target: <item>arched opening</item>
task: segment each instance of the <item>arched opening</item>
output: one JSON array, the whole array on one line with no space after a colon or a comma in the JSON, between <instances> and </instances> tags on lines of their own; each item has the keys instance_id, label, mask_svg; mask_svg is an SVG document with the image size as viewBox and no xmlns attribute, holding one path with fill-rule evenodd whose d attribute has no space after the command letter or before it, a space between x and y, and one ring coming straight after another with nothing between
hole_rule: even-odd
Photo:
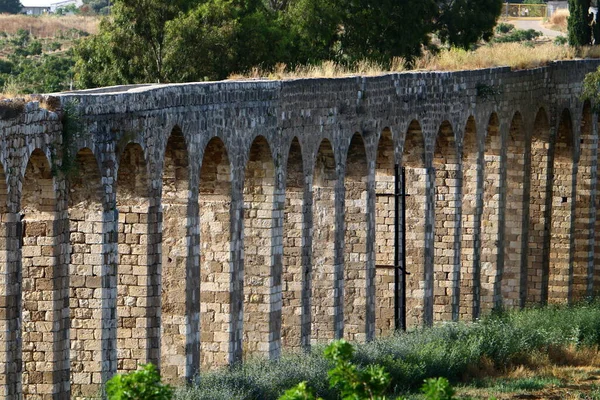
<instances>
[{"instance_id":1,"label":"arched opening","mask_svg":"<svg viewBox=\"0 0 600 400\"><path fill-rule=\"evenodd\" d=\"M590 240L590 232L594 227L594 222L592 216L592 179L595 174L594 167L597 162L596 152L597 146L597 138L593 135L592 122L592 113L590 101L586 101L583 106L580 130L580 154L578 159L575 214L575 243L573 275L573 299L576 300L593 295L592 285L593 273L593 250Z\"/></svg>"},{"instance_id":2,"label":"arched opening","mask_svg":"<svg viewBox=\"0 0 600 400\"><path fill-rule=\"evenodd\" d=\"M498 240L500 233L500 226L499 219L502 206L500 202L502 144L499 129L499 120L497 114L493 113L490 117L488 124L484 147L483 174L483 197L481 213L481 229L480 278L481 284L480 313L489 312L495 304L494 291L494 286L498 277L498 258L501 244Z\"/></svg>"},{"instance_id":3,"label":"arched opening","mask_svg":"<svg viewBox=\"0 0 600 400\"><path fill-rule=\"evenodd\" d=\"M547 250L545 230L547 218L547 214L548 198L548 167L550 139L550 127L545 110L540 109L535 119L531 141L531 162L529 214L527 282L526 289L528 303L539 303L543 301L543 294L547 288L545 288L544 267L545 257Z\"/></svg>"},{"instance_id":4,"label":"arched opening","mask_svg":"<svg viewBox=\"0 0 600 400\"><path fill-rule=\"evenodd\" d=\"M97 386L102 377L102 352L101 345L102 327L102 315L103 213L102 199L104 194L99 167L94 154L89 148L84 148L77 153L75 160L77 172L72 175L70 182L69 209L71 254L70 261L70 287L69 296L71 327L70 333L71 347L70 355L71 363L71 397L93 397L97 392Z\"/></svg>"},{"instance_id":5,"label":"arched opening","mask_svg":"<svg viewBox=\"0 0 600 400\"><path fill-rule=\"evenodd\" d=\"M436 192L435 209L434 252L434 307L433 314L434 320L453 320L459 303L454 297L459 280L459 272L455 263L455 244L458 239L456 229L457 206L459 202L458 194L460 189L459 172L459 165L453 129L448 121L444 121L440 126L436 142L433 163L435 170L435 188Z\"/></svg>"},{"instance_id":6,"label":"arched opening","mask_svg":"<svg viewBox=\"0 0 600 400\"><path fill-rule=\"evenodd\" d=\"M506 198L504 232L504 260L503 269L499 271L497 283L502 286L500 291L503 307L519 307L521 302L521 272L522 254L524 203L525 159L526 138L523 119L520 113L516 112L512 119L507 139L506 174L505 188Z\"/></svg>"},{"instance_id":7,"label":"arched opening","mask_svg":"<svg viewBox=\"0 0 600 400\"><path fill-rule=\"evenodd\" d=\"M356 133L351 139L346 163L345 186L345 206L344 219L345 223L344 268L344 335L347 340L355 341L364 341L366 337L366 268L367 256L366 249L367 227L367 178L368 172L366 154L364 142L360 134Z\"/></svg>"},{"instance_id":8,"label":"arched opening","mask_svg":"<svg viewBox=\"0 0 600 400\"><path fill-rule=\"evenodd\" d=\"M148 258L148 227L149 193L146 164L143 150L139 144L129 143L121 154L118 171L116 200L119 218L118 229L117 303L117 372L129 372L137 369L139 364L148 361L148 322L150 310L148 287L149 283Z\"/></svg>"},{"instance_id":9,"label":"arched opening","mask_svg":"<svg viewBox=\"0 0 600 400\"><path fill-rule=\"evenodd\" d=\"M571 251L571 229L574 218L573 210L574 159L573 132L570 111L566 108L561 114L555 142L552 190L552 206L549 257L549 272L548 300L552 302L567 302L569 298L569 284L572 277L572 271L570 263Z\"/></svg>"},{"instance_id":10,"label":"arched opening","mask_svg":"<svg viewBox=\"0 0 600 400\"><path fill-rule=\"evenodd\" d=\"M394 269L395 255L395 197L395 156L392 132L387 128L382 131L378 146L375 175L376 207L376 241L375 245L376 261L376 279L375 283L376 293L376 336L390 335L395 329L394 313L395 273Z\"/></svg>"},{"instance_id":11,"label":"arched opening","mask_svg":"<svg viewBox=\"0 0 600 400\"><path fill-rule=\"evenodd\" d=\"M243 349L244 356L260 354L268 355L272 339L270 326L271 314L272 260L272 241L274 186L275 179L273 162L269 145L264 137L258 136L251 145L245 176L244 189L244 307Z\"/></svg>"},{"instance_id":12,"label":"arched opening","mask_svg":"<svg viewBox=\"0 0 600 400\"><path fill-rule=\"evenodd\" d=\"M200 216L201 278L200 288L201 314L201 363L204 368L227 365L229 350L230 299L231 267L231 170L230 163L224 143L216 137L209 141L204 152L200 174L199 201Z\"/></svg>"},{"instance_id":13,"label":"arched opening","mask_svg":"<svg viewBox=\"0 0 600 400\"><path fill-rule=\"evenodd\" d=\"M335 159L332 145L329 140L323 138L316 157L313 178L313 247L312 252L313 268L312 272L311 311L312 316L311 333L311 343L324 343L334 339L335 332L334 323L335 310L334 305L335 294L334 289L334 256L335 234L335 186L337 177Z\"/></svg>"},{"instance_id":14,"label":"arched opening","mask_svg":"<svg viewBox=\"0 0 600 400\"><path fill-rule=\"evenodd\" d=\"M303 169L303 162L301 146L297 138L294 138L290 147L287 165L284 222L283 247L282 306L282 345L288 349L299 349L302 344L301 336L303 279L302 256L303 232L303 211L305 179Z\"/></svg>"},{"instance_id":15,"label":"arched opening","mask_svg":"<svg viewBox=\"0 0 600 400\"><path fill-rule=\"evenodd\" d=\"M189 176L189 158L185 139L181 130L176 126L168 139L165 152L162 179L162 265L161 306L161 374L168 382L181 384L186 376L186 332L182 328L187 326L186 319L187 314L186 310L187 288L186 281L191 228L190 224L191 220L189 204L190 195Z\"/></svg>"},{"instance_id":16,"label":"arched opening","mask_svg":"<svg viewBox=\"0 0 600 400\"><path fill-rule=\"evenodd\" d=\"M43 151L36 149L31 155L27 164L23 181L21 203L22 235L22 271L21 294L22 313L21 326L22 350L22 393L25 398L37 396L50 397L55 390L56 364L60 355L54 350L54 343L58 336L57 329L59 314L64 307L57 301L62 278L57 274L57 249L58 239L56 201L52 175L49 163Z\"/></svg>"},{"instance_id":17,"label":"arched opening","mask_svg":"<svg viewBox=\"0 0 600 400\"><path fill-rule=\"evenodd\" d=\"M471 116L467 121L464 134L462 159L463 171L462 216L461 259L460 318L469 320L478 316L480 277L479 248L476 247L481 222L479 213L478 200L479 172L478 174L479 153L475 118Z\"/></svg>"},{"instance_id":18,"label":"arched opening","mask_svg":"<svg viewBox=\"0 0 600 400\"><path fill-rule=\"evenodd\" d=\"M411 274L406 276L406 320L407 326L417 326L423 324L425 275L425 231L427 188L427 170L425 166L425 147L422 129L418 121L413 120L407 130L403 148L402 164L405 168L406 184L406 210L406 262L407 272Z\"/></svg>"}]
</instances>

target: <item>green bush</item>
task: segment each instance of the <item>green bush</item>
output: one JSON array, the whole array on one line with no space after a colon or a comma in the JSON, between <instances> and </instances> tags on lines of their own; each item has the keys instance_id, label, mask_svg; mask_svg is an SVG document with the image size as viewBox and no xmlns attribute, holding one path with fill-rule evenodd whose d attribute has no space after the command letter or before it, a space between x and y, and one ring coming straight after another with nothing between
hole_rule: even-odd
<instances>
[{"instance_id":1,"label":"green bush","mask_svg":"<svg viewBox=\"0 0 600 400\"><path fill-rule=\"evenodd\" d=\"M501 34L505 34L513 30L516 27L512 24L506 23L500 23L496 26L495 31L496 33Z\"/></svg>"},{"instance_id":2,"label":"green bush","mask_svg":"<svg viewBox=\"0 0 600 400\"><path fill-rule=\"evenodd\" d=\"M521 42L534 40L538 37L542 36L542 32L532 29L524 30L516 29L509 32L508 34L495 37L493 41L498 43L517 42Z\"/></svg>"},{"instance_id":3,"label":"green bush","mask_svg":"<svg viewBox=\"0 0 600 400\"><path fill-rule=\"evenodd\" d=\"M142 369L123 375L116 375L109 380L106 385L106 393L109 400L168 400L172 398L173 390L169 385L162 385L160 375L153 364L141 365Z\"/></svg>"},{"instance_id":4,"label":"green bush","mask_svg":"<svg viewBox=\"0 0 600 400\"><path fill-rule=\"evenodd\" d=\"M339 399L344 386L340 385L333 387L329 386L328 372L341 362L347 363L342 375L352 382L364 379L372 365L389 375L390 382L385 394L392 397L416 390L425 379L442 376L452 383L458 381L468 369L476 365L483 358L491 360L499 368L522 361L527 356L535 352L544 352L551 348L600 345L600 303L596 302L569 307L557 306L496 313L473 323L451 323L381 338L369 343L357 345L350 356L346 345L328 351L328 356L323 356L323 347L315 347L309 352L301 354L286 354L278 361L253 360L231 368L201 374L195 386L178 389L175 398L182 399L231 400L278 399L286 390L306 381L305 388L310 388L313 394L327 400ZM291 397L286 400L299 400L305 397ZM306 392L297 388L296 396Z\"/></svg>"},{"instance_id":5,"label":"green bush","mask_svg":"<svg viewBox=\"0 0 600 400\"><path fill-rule=\"evenodd\" d=\"M555 45L562 46L568 44L568 39L565 37L561 35L556 37L555 36L554 43Z\"/></svg>"}]
</instances>

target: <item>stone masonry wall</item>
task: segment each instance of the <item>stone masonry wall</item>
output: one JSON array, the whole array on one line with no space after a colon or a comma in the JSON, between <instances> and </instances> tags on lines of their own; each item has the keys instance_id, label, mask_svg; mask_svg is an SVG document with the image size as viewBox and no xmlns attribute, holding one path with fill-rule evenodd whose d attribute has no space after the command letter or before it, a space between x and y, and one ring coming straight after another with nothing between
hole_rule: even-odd
<instances>
[{"instance_id":1,"label":"stone masonry wall","mask_svg":"<svg viewBox=\"0 0 600 400\"><path fill-rule=\"evenodd\" d=\"M39 97L42 102L0 101L0 396L12 399L87 398L99 392L102 383L118 372L134 370L139 363L154 362L168 381L181 385L201 371L256 356L276 358L284 351L297 350L340 337L361 342L394 332L395 233L394 165L406 169L406 274L408 328L450 320L473 320L497 307L513 307L550 302L571 302L597 293L600 287L598 164L598 116L580 98L582 78L599 65L597 61L568 61L524 72L500 68L473 71L401 73L375 77L124 86ZM80 114L78 127L62 127L64 112Z\"/></svg>"}]
</instances>

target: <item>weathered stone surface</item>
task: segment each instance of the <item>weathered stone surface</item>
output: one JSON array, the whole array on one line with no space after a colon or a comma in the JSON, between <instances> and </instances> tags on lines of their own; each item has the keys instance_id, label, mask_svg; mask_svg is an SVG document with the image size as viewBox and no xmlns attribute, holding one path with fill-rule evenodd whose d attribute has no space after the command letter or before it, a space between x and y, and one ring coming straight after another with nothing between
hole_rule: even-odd
<instances>
[{"instance_id":1,"label":"weathered stone surface","mask_svg":"<svg viewBox=\"0 0 600 400\"><path fill-rule=\"evenodd\" d=\"M395 163L406 168L407 320L409 326L459 319L469 320L500 306L515 307L531 303L572 301L595 293L600 285L600 245L596 245L598 218L598 117L579 98L583 76L597 67L598 61L568 61L533 70L513 72L506 68L448 73L429 72L393 74L380 77L127 86L57 95L52 104L72 104L79 114L80 126L63 133L60 107L52 113L31 102L12 118L0 121L0 396L11 398L84 398L96 395L101 384L116 372L134 370L139 363L156 362L167 380L176 384L192 378L200 369L223 365L258 354L276 358L284 349L297 349L340 337L362 341L394 331ZM477 95L482 85L494 88L495 97Z\"/></svg>"}]
</instances>

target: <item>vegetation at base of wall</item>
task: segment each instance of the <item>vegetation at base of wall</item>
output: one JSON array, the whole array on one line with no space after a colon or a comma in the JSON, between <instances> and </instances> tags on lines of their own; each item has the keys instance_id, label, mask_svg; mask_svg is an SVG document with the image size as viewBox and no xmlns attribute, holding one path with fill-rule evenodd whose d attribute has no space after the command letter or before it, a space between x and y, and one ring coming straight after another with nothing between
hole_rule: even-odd
<instances>
[{"instance_id":1,"label":"vegetation at base of wall","mask_svg":"<svg viewBox=\"0 0 600 400\"><path fill-rule=\"evenodd\" d=\"M140 365L141 369L127 374L121 374L113 376L106 384L106 393L108 400L168 400L172 398L173 394L173 390L171 386L163 384L157 369L153 364Z\"/></svg>"},{"instance_id":2,"label":"vegetation at base of wall","mask_svg":"<svg viewBox=\"0 0 600 400\"><path fill-rule=\"evenodd\" d=\"M362 370L370 365L380 365L389 375L392 381L387 390L389 396L399 396L417 389L426 378L442 376L454 383L489 368L500 370L522 363L539 354L560 353L560 349L593 347L600 345L600 303L594 302L571 307L563 306L553 306L500 313L495 313L474 323L451 323L379 339L370 343L358 345L351 361ZM327 373L336 364L322 356L323 348L318 347L306 354L285 354L280 361L253 360L227 369L204 373L200 376L196 385L177 390L175 398L188 400L197 399L225 400L238 399L276 399L287 390L305 380L315 395L327 399L338 399L339 391L329 387Z\"/></svg>"}]
</instances>

